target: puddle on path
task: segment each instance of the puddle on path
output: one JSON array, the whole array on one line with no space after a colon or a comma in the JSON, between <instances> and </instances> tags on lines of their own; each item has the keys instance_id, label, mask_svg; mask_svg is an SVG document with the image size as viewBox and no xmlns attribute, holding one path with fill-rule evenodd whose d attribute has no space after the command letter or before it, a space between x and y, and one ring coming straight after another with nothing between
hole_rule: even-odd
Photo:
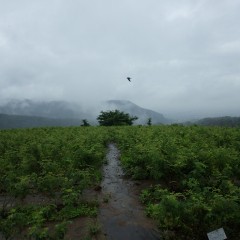
<instances>
[{"instance_id":1,"label":"puddle on path","mask_svg":"<svg viewBox=\"0 0 240 240\"><path fill-rule=\"evenodd\" d=\"M128 179L124 178L124 174L119 161L119 152L117 148L114 144L110 144L107 156L108 163L104 166L103 173L103 180L101 185L102 189L102 203L100 207L99 220L102 226L103 233L108 240L147 240L155 240L160 239L158 231L151 220L145 216L144 210L138 199L140 197L136 194L137 188L136 183Z\"/></svg>"}]
</instances>

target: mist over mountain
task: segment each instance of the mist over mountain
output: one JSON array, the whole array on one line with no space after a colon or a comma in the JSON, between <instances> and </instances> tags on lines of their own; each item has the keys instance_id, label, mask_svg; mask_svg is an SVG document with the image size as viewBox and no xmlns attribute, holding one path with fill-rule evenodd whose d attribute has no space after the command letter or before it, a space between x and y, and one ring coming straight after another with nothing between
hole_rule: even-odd
<instances>
[{"instance_id":1,"label":"mist over mountain","mask_svg":"<svg viewBox=\"0 0 240 240\"><path fill-rule=\"evenodd\" d=\"M0 113L15 115L34 116L50 118L80 118L83 113L80 106L76 104L63 101L33 101L28 99L20 100L13 99L9 101L8 101L4 104L0 105Z\"/></svg>"},{"instance_id":2,"label":"mist over mountain","mask_svg":"<svg viewBox=\"0 0 240 240\"><path fill-rule=\"evenodd\" d=\"M181 123L185 125L193 124L209 126L228 126L232 127L240 125L240 117L223 116L214 118L210 117L194 119L190 119L185 121L178 120L174 121L165 117L163 114L149 109L143 108L128 100L110 100L102 102L98 102L93 106L87 106L83 104L75 103L64 101L35 101L27 99L21 100L12 99L12 100L0 101L0 129L18 128L27 127L59 126L80 126L83 119L87 119L91 125L99 125L96 119L100 112L100 111L119 110L129 114L131 116L136 116L139 118L133 124L139 124L146 125L149 118L151 118L153 124L162 124Z\"/></svg>"},{"instance_id":3,"label":"mist over mountain","mask_svg":"<svg viewBox=\"0 0 240 240\"><path fill-rule=\"evenodd\" d=\"M210 118L205 118L195 121L188 123L189 124L194 124L204 126L214 126L231 127L239 127L240 125L240 117L237 117L226 116L222 117Z\"/></svg>"},{"instance_id":4,"label":"mist over mountain","mask_svg":"<svg viewBox=\"0 0 240 240\"><path fill-rule=\"evenodd\" d=\"M139 118L134 122L137 124L146 124L149 118L151 118L152 122L152 124L168 124L172 121L164 117L164 115L155 111L143 108L135 104L130 101L124 100L108 100L103 104L103 108L106 110L113 110L117 109L124 112L128 113L132 116L136 116Z\"/></svg>"},{"instance_id":5,"label":"mist over mountain","mask_svg":"<svg viewBox=\"0 0 240 240\"><path fill-rule=\"evenodd\" d=\"M61 127L74 126L80 126L81 122L80 120L76 119L67 119L61 118L61 119L31 116L14 115L2 114L0 112L0 129L6 129L21 128L25 128L46 127L50 127L57 126Z\"/></svg>"},{"instance_id":6,"label":"mist over mountain","mask_svg":"<svg viewBox=\"0 0 240 240\"><path fill-rule=\"evenodd\" d=\"M128 113L132 116L137 116L138 120L134 124L146 124L148 119L151 118L153 124L165 124L170 123L170 120L166 119L163 114L147 109L141 107L127 100L111 100L99 103L97 103L95 107L88 107L75 103L64 101L35 101L27 99L21 100L15 100L4 101L0 105L0 128L32 127L45 126L71 126L80 125L82 119L87 119L91 125L97 125L98 123L96 119L100 112L100 111L115 110L117 109Z\"/></svg>"}]
</instances>

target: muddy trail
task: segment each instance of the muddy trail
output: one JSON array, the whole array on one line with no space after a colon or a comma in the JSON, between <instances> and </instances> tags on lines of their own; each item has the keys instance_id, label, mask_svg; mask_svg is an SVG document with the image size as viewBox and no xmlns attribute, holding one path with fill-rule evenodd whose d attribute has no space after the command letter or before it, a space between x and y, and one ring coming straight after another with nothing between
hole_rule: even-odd
<instances>
[{"instance_id":1,"label":"muddy trail","mask_svg":"<svg viewBox=\"0 0 240 240\"><path fill-rule=\"evenodd\" d=\"M102 227L102 233L105 237L105 239L112 240L139 240L143 239L154 240L161 239L155 225L150 219L146 217L143 207L139 201L139 193L140 189L137 183L126 178L120 165L119 158L120 154L117 148L114 144L110 144L107 156L107 163L104 167L103 172L103 180L101 184L102 189L101 194L101 205L98 220Z\"/></svg>"},{"instance_id":2,"label":"muddy trail","mask_svg":"<svg viewBox=\"0 0 240 240\"><path fill-rule=\"evenodd\" d=\"M152 220L146 217L143 206L139 200L139 195L142 188L149 185L146 181L142 182L137 181L133 181L125 177L119 160L120 154L117 148L114 144L110 144L108 148L107 159L107 163L103 168L103 179L98 189L87 189L82 196L82 200L90 202L99 202L99 213L97 218L85 217L79 217L72 220L64 239L69 239L73 240L82 239L109 240L157 240L161 238L155 224ZM21 204L28 205L29 204L47 204L51 203L51 199L40 194L27 196ZM9 208L20 203L15 200L11 201L11 199L6 196L0 196L0 206L3 206L6 202L10 204ZM21 240L25 239L22 234L17 236L13 234L12 240ZM50 223L46 225L50 227L56 223ZM0 240L5 239L0 232ZM97 231L94 234L93 231Z\"/></svg>"}]
</instances>

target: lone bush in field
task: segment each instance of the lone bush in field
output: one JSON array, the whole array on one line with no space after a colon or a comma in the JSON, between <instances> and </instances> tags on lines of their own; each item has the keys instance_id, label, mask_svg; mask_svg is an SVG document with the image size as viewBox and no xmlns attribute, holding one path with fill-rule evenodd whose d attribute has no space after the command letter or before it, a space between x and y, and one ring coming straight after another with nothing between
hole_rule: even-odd
<instances>
[{"instance_id":1,"label":"lone bush in field","mask_svg":"<svg viewBox=\"0 0 240 240\"><path fill-rule=\"evenodd\" d=\"M88 127L86 126L90 126L90 124L87 119L83 119L82 122L81 126Z\"/></svg>"},{"instance_id":2,"label":"lone bush in field","mask_svg":"<svg viewBox=\"0 0 240 240\"><path fill-rule=\"evenodd\" d=\"M115 111L105 111L107 112L101 111L101 112L97 119L99 123L99 125L104 126L119 126L128 125L132 125L134 121L138 119L136 116L132 117L127 113L122 112L118 110L113 110Z\"/></svg>"}]
</instances>

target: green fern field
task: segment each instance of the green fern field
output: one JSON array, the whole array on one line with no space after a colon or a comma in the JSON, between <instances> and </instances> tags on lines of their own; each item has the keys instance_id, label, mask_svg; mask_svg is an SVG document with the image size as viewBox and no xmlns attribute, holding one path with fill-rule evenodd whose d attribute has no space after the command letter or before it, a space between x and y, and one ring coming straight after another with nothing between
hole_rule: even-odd
<instances>
[{"instance_id":1,"label":"green fern field","mask_svg":"<svg viewBox=\"0 0 240 240\"><path fill-rule=\"evenodd\" d=\"M240 239L240 128L185 126L172 125L170 126L133 126L111 127L57 127L14 130L0 130L0 236L7 239L21 235L26 239L63 239L67 231L69 222L76 217L87 216L96 216L98 212L98 202L81 201L81 197L84 190L100 184L101 180L101 167L104 163L108 142L116 142L121 154L120 159L124 170L128 176L139 181L152 180L152 185L143 190L139 198L145 206L147 216L155 219L164 239L207 239L207 232L223 227L229 239Z\"/></svg>"}]
</instances>

